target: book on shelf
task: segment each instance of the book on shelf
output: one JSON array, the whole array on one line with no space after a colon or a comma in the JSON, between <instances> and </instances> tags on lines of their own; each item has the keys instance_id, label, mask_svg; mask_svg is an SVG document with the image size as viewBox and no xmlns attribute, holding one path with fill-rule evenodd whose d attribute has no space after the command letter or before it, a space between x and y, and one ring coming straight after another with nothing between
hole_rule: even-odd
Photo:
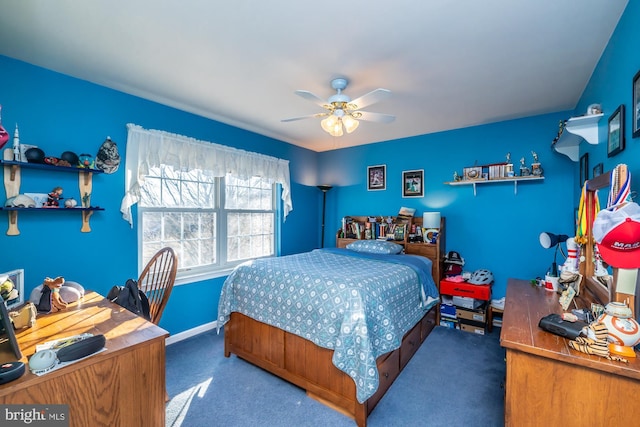
<instances>
[{"instance_id":1,"label":"book on shelf","mask_svg":"<svg viewBox=\"0 0 640 427\"><path fill-rule=\"evenodd\" d=\"M402 207L401 208L397 216L397 222L402 224L403 223L410 223L412 220L414 216L416 209L412 208Z\"/></svg>"},{"instance_id":2,"label":"book on shelf","mask_svg":"<svg viewBox=\"0 0 640 427\"><path fill-rule=\"evenodd\" d=\"M415 209L403 208L402 213L403 211L406 217L380 217L380 219L371 216L361 217L356 217L346 216L342 218L342 226L340 232L340 237L350 239L385 240L404 241L406 236L409 232L409 228L412 223L412 217L409 212L415 212Z\"/></svg>"}]
</instances>

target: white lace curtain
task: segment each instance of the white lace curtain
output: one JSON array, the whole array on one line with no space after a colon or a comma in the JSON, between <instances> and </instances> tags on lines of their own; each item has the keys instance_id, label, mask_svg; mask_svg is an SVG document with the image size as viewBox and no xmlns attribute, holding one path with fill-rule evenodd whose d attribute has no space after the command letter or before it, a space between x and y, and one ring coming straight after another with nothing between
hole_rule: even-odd
<instances>
[{"instance_id":1,"label":"white lace curtain","mask_svg":"<svg viewBox=\"0 0 640 427\"><path fill-rule=\"evenodd\" d=\"M189 170L198 169L207 171L217 177L223 177L229 172L243 179L258 176L282 185L282 199L284 203L284 218L293 209L290 190L289 161L195 139L188 137L155 130L147 130L135 124L127 124L128 132L126 151L125 192L120 209L124 219L133 226L131 207L140 200L140 188L150 168L168 164L179 170Z\"/></svg>"}]
</instances>

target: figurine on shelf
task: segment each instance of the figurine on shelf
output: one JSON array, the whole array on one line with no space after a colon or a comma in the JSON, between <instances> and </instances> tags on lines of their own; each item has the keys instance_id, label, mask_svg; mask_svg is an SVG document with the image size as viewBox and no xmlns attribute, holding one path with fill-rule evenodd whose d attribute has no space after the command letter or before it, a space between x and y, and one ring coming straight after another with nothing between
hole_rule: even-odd
<instances>
[{"instance_id":1,"label":"figurine on shelf","mask_svg":"<svg viewBox=\"0 0 640 427\"><path fill-rule=\"evenodd\" d=\"M61 196L63 192L63 191L62 187L56 187L48 194L48 198L46 203L44 207L52 207L56 208L59 207L59 202L62 197Z\"/></svg>"},{"instance_id":2,"label":"figurine on shelf","mask_svg":"<svg viewBox=\"0 0 640 427\"><path fill-rule=\"evenodd\" d=\"M460 176L457 172L458 171L454 171L453 176L453 181L456 182L457 182L461 181L461 177Z\"/></svg>"},{"instance_id":3,"label":"figurine on shelf","mask_svg":"<svg viewBox=\"0 0 640 427\"><path fill-rule=\"evenodd\" d=\"M543 170L539 161L537 153L533 151L532 150L533 162L531 166L531 171L532 175L537 176L542 176L543 174Z\"/></svg>"},{"instance_id":4,"label":"figurine on shelf","mask_svg":"<svg viewBox=\"0 0 640 427\"><path fill-rule=\"evenodd\" d=\"M14 133L13 146L14 157L14 161L20 162L22 161L22 157L20 148L19 135L19 131L17 123L15 129Z\"/></svg>"},{"instance_id":5,"label":"figurine on shelf","mask_svg":"<svg viewBox=\"0 0 640 427\"><path fill-rule=\"evenodd\" d=\"M525 164L525 159L523 156L520 160L520 176L528 176L530 175L530 171L528 167Z\"/></svg>"},{"instance_id":6,"label":"figurine on shelf","mask_svg":"<svg viewBox=\"0 0 640 427\"><path fill-rule=\"evenodd\" d=\"M95 166L95 161L93 157L89 154L81 154L77 157L79 157L79 162L78 166L82 168L86 168L93 169Z\"/></svg>"}]
</instances>

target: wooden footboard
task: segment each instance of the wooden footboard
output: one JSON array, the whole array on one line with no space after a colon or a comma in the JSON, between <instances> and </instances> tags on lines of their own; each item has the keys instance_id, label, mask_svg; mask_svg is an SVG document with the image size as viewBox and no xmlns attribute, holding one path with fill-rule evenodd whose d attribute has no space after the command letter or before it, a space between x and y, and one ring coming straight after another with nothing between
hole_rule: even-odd
<instances>
[{"instance_id":1,"label":"wooden footboard","mask_svg":"<svg viewBox=\"0 0 640 427\"><path fill-rule=\"evenodd\" d=\"M377 363L379 374L379 387L376 393L363 403L357 402L355 384L351 378L332 364L332 350L319 347L305 339L272 326L262 323L237 312L232 313L229 322L224 326L225 357L229 357L232 353L306 390L308 395L353 418L359 427L365 427L367 417L371 412L428 335L435 326L436 318L435 306L404 337L400 348L379 357Z\"/></svg>"}]
</instances>

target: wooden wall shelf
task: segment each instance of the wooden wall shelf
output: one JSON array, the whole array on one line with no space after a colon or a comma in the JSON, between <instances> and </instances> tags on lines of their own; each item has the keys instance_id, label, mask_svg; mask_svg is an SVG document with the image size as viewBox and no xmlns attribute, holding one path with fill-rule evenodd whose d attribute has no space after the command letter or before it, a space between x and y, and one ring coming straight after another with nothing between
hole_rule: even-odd
<instances>
[{"instance_id":1,"label":"wooden wall shelf","mask_svg":"<svg viewBox=\"0 0 640 427\"><path fill-rule=\"evenodd\" d=\"M20 194L21 174L21 169L30 169L56 173L60 172L65 173L77 173L80 192L80 202L82 206L71 208L60 207L58 208L35 208L1 207L0 211L6 211L8 214L8 228L6 234L12 236L20 234L18 227L18 213L37 211L41 212L64 211L80 211L82 214L82 223L81 232L90 232L89 219L94 211L104 210L103 208L91 206L92 182L93 174L102 174L103 170L86 168L57 166L52 165L23 162L18 162L13 160L13 151L5 148L3 157L0 161L0 165L4 168L4 184L7 199L16 196Z\"/></svg>"}]
</instances>

